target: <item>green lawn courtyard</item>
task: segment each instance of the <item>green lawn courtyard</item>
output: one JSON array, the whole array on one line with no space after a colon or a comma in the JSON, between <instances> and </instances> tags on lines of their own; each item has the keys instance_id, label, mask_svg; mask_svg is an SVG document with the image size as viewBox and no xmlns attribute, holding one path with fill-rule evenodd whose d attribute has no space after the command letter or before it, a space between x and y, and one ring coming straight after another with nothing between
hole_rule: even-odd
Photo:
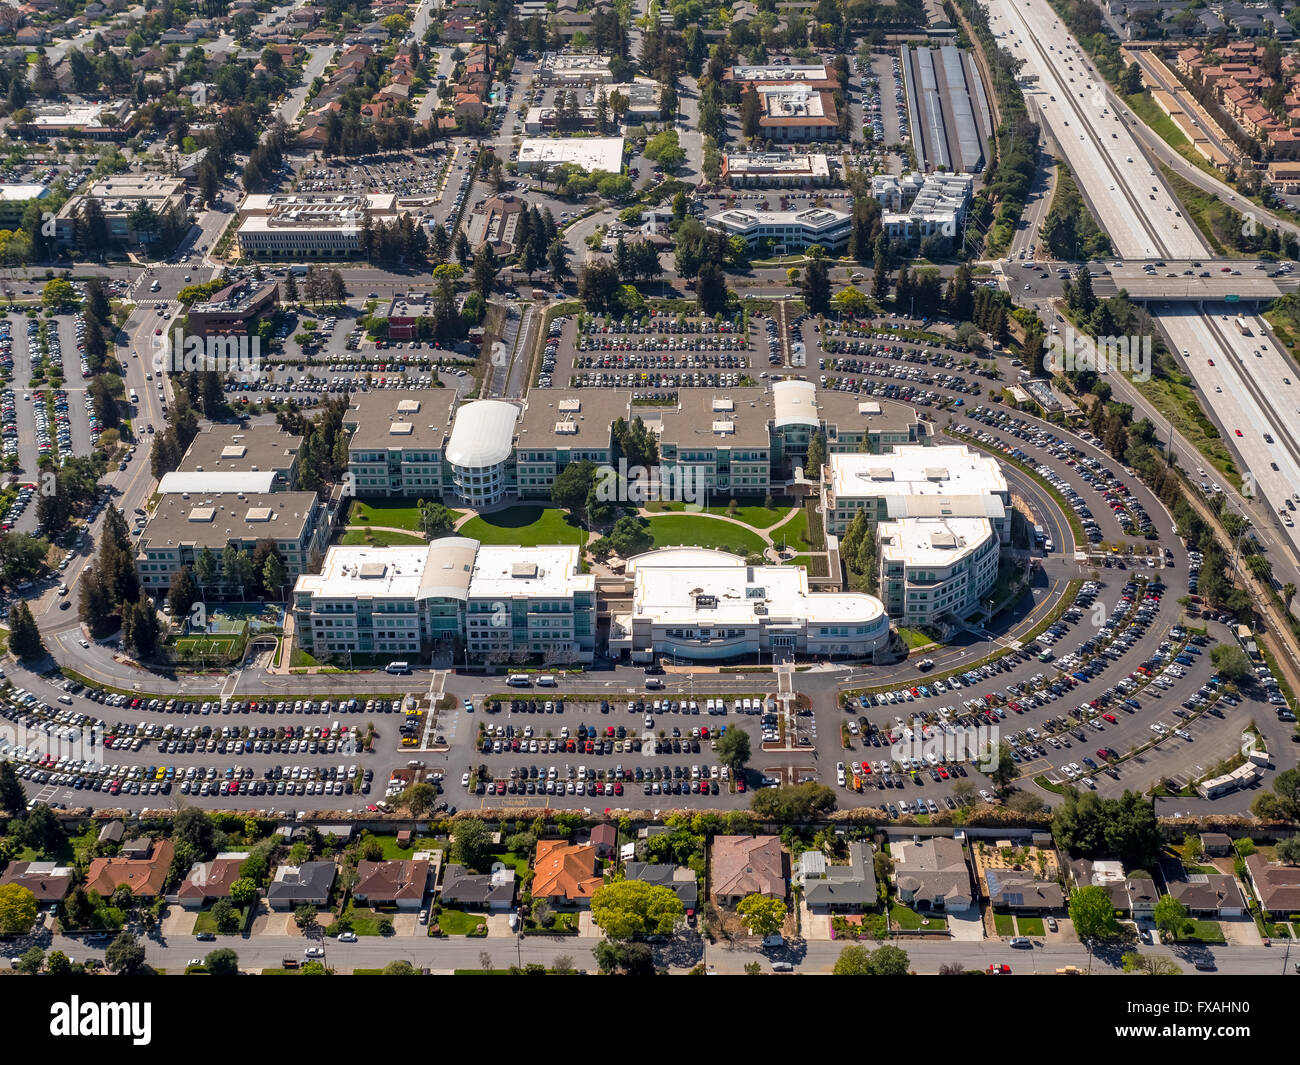
<instances>
[{"instance_id":1,"label":"green lawn courtyard","mask_svg":"<svg viewBox=\"0 0 1300 1065\"><path fill-rule=\"evenodd\" d=\"M379 526L417 531L419 527L419 512L414 500L400 499L380 499L372 503L354 500L345 523L350 526L363 525Z\"/></svg>"},{"instance_id":2,"label":"green lawn courtyard","mask_svg":"<svg viewBox=\"0 0 1300 1065\"><path fill-rule=\"evenodd\" d=\"M746 528L702 514L667 514L649 518L649 527L655 548L671 546L692 546L724 550L743 556L753 553L761 553L766 545L760 536Z\"/></svg>"},{"instance_id":3,"label":"green lawn courtyard","mask_svg":"<svg viewBox=\"0 0 1300 1065\"><path fill-rule=\"evenodd\" d=\"M337 542L343 545L368 546L404 546L424 544L428 542L424 536L416 533L406 534L385 529L361 528L354 528L345 531Z\"/></svg>"},{"instance_id":4,"label":"green lawn courtyard","mask_svg":"<svg viewBox=\"0 0 1300 1065\"><path fill-rule=\"evenodd\" d=\"M562 509L537 506L520 505L476 516L463 524L457 533L485 544L530 546L556 544L583 544L586 538L586 531L577 520L572 520Z\"/></svg>"},{"instance_id":5,"label":"green lawn courtyard","mask_svg":"<svg viewBox=\"0 0 1300 1065\"><path fill-rule=\"evenodd\" d=\"M901 929L908 930L942 931L947 927L946 918L939 915L925 916L900 903L895 902L891 910L891 918Z\"/></svg>"}]
</instances>

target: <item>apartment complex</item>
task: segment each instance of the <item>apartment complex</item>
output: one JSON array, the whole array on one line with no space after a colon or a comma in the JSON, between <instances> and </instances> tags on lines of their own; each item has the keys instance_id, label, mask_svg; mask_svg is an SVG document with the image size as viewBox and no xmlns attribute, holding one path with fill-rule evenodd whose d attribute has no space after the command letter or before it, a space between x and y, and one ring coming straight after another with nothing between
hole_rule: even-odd
<instances>
[{"instance_id":1,"label":"apartment complex","mask_svg":"<svg viewBox=\"0 0 1300 1065\"><path fill-rule=\"evenodd\" d=\"M446 537L425 545L409 547L330 547L319 573L300 576L293 589L292 604L299 645L318 657L363 653L424 657L436 651L465 653L477 662L494 663L529 660L590 662L595 638L595 578L581 572L579 547L568 545L538 547L486 546L464 537Z\"/></svg>"},{"instance_id":2,"label":"apartment complex","mask_svg":"<svg viewBox=\"0 0 1300 1065\"><path fill-rule=\"evenodd\" d=\"M395 194L250 194L240 207L241 220L238 231L239 246L243 254L250 257L277 260L318 259L323 260L341 260L359 257L362 253L361 239L366 217L373 223L391 223L398 216Z\"/></svg>"},{"instance_id":3,"label":"apartment complex","mask_svg":"<svg viewBox=\"0 0 1300 1065\"><path fill-rule=\"evenodd\" d=\"M1239 38L1208 52L1192 46L1177 53L1176 67L1192 85L1207 88L1210 96L1245 133L1263 143L1274 161L1300 157L1300 58L1293 54L1281 56L1277 78L1264 70L1268 62L1263 46Z\"/></svg>"}]
</instances>

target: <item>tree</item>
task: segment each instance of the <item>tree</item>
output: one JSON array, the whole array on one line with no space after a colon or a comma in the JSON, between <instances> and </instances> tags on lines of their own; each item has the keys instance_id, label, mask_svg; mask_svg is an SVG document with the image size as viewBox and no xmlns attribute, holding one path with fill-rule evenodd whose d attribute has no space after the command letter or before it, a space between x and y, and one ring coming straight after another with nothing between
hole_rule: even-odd
<instances>
[{"instance_id":1,"label":"tree","mask_svg":"<svg viewBox=\"0 0 1300 1065\"><path fill-rule=\"evenodd\" d=\"M751 756L750 737L744 729L734 726L728 728L714 744L715 753L720 763L728 767L734 775L740 775Z\"/></svg>"},{"instance_id":2,"label":"tree","mask_svg":"<svg viewBox=\"0 0 1300 1065\"><path fill-rule=\"evenodd\" d=\"M211 909L210 913L218 932L225 934L231 934L239 929L239 916L230 900L225 898L216 900Z\"/></svg>"},{"instance_id":3,"label":"tree","mask_svg":"<svg viewBox=\"0 0 1300 1065\"><path fill-rule=\"evenodd\" d=\"M42 304L47 307L62 307L78 302L76 292L71 283L63 278L56 278L46 283L42 291Z\"/></svg>"},{"instance_id":4,"label":"tree","mask_svg":"<svg viewBox=\"0 0 1300 1065\"><path fill-rule=\"evenodd\" d=\"M550 243L547 250L547 263L549 275L556 284L562 283L565 277L572 273L568 260L568 250L563 240L558 238Z\"/></svg>"},{"instance_id":5,"label":"tree","mask_svg":"<svg viewBox=\"0 0 1300 1065\"><path fill-rule=\"evenodd\" d=\"M707 262L699 267L696 279L696 292L700 313L711 316L723 312L727 306L728 290L722 269L715 262Z\"/></svg>"},{"instance_id":6,"label":"tree","mask_svg":"<svg viewBox=\"0 0 1300 1065\"><path fill-rule=\"evenodd\" d=\"M473 870L480 871L488 867L492 847L491 834L486 823L478 818L467 817L457 821L453 829L453 842L450 852L451 860Z\"/></svg>"},{"instance_id":7,"label":"tree","mask_svg":"<svg viewBox=\"0 0 1300 1065\"><path fill-rule=\"evenodd\" d=\"M191 575L189 567L183 565L176 571L170 583L167 598L167 603L173 619L184 619L189 615L194 603L200 600L200 592Z\"/></svg>"},{"instance_id":8,"label":"tree","mask_svg":"<svg viewBox=\"0 0 1300 1065\"><path fill-rule=\"evenodd\" d=\"M317 926L317 913L315 907L308 905L302 905L295 909L293 915L296 926L306 934Z\"/></svg>"},{"instance_id":9,"label":"tree","mask_svg":"<svg viewBox=\"0 0 1300 1065\"><path fill-rule=\"evenodd\" d=\"M301 975L330 975L321 961L312 960L304 964L299 971Z\"/></svg>"},{"instance_id":10,"label":"tree","mask_svg":"<svg viewBox=\"0 0 1300 1065\"><path fill-rule=\"evenodd\" d=\"M1158 929L1165 932L1176 933L1183 929L1188 920L1188 911L1185 905L1171 895L1164 894L1158 900L1154 907L1153 918Z\"/></svg>"},{"instance_id":11,"label":"tree","mask_svg":"<svg viewBox=\"0 0 1300 1065\"><path fill-rule=\"evenodd\" d=\"M231 901L237 907L243 909L253 902L257 898L258 888L256 881L250 878L242 876L231 883L229 891Z\"/></svg>"},{"instance_id":12,"label":"tree","mask_svg":"<svg viewBox=\"0 0 1300 1065\"><path fill-rule=\"evenodd\" d=\"M836 294L833 301L838 309L844 314L854 317L866 316L871 306L866 295L854 286L849 286Z\"/></svg>"},{"instance_id":13,"label":"tree","mask_svg":"<svg viewBox=\"0 0 1300 1065\"><path fill-rule=\"evenodd\" d=\"M816 480L820 480L823 467L826 461L826 454L825 437L822 431L818 430L812 436L809 443L806 462L805 475L814 474Z\"/></svg>"},{"instance_id":14,"label":"tree","mask_svg":"<svg viewBox=\"0 0 1300 1065\"><path fill-rule=\"evenodd\" d=\"M811 782L797 785L786 785L776 788L765 788L755 793L751 799L751 809L759 818L787 823L808 821L815 815L828 812L834 808L836 803L835 793L824 785Z\"/></svg>"},{"instance_id":15,"label":"tree","mask_svg":"<svg viewBox=\"0 0 1300 1065\"><path fill-rule=\"evenodd\" d=\"M204 966L210 975L238 975L239 971L238 955L235 950L228 948L218 948L208 953L204 960Z\"/></svg>"},{"instance_id":16,"label":"tree","mask_svg":"<svg viewBox=\"0 0 1300 1065\"><path fill-rule=\"evenodd\" d=\"M1075 890L1070 897L1068 911L1075 930L1082 941L1111 940L1120 935L1120 928L1116 920L1113 906L1105 889L1099 886L1086 886Z\"/></svg>"},{"instance_id":17,"label":"tree","mask_svg":"<svg viewBox=\"0 0 1300 1065\"><path fill-rule=\"evenodd\" d=\"M45 651L37 624L27 603L23 600L19 600L10 607L8 614L9 633L9 648L18 658L31 658L43 655Z\"/></svg>"},{"instance_id":18,"label":"tree","mask_svg":"<svg viewBox=\"0 0 1300 1065\"><path fill-rule=\"evenodd\" d=\"M410 962L403 959L398 959L388 963L381 972L381 975L419 975L419 971Z\"/></svg>"},{"instance_id":19,"label":"tree","mask_svg":"<svg viewBox=\"0 0 1300 1065\"><path fill-rule=\"evenodd\" d=\"M868 959L867 975L882 976L901 976L908 975L910 970L910 960L908 954L900 948L890 945L883 945L871 953Z\"/></svg>"},{"instance_id":20,"label":"tree","mask_svg":"<svg viewBox=\"0 0 1300 1065\"><path fill-rule=\"evenodd\" d=\"M684 907L676 892L670 888L633 880L620 880L598 888L591 897L592 920L612 939L626 939L636 935L672 933L684 912Z\"/></svg>"},{"instance_id":21,"label":"tree","mask_svg":"<svg viewBox=\"0 0 1300 1065\"><path fill-rule=\"evenodd\" d=\"M0 933L27 935L34 927L38 913L38 905L34 894L29 889L17 884L0 885Z\"/></svg>"},{"instance_id":22,"label":"tree","mask_svg":"<svg viewBox=\"0 0 1300 1065\"><path fill-rule=\"evenodd\" d=\"M411 814L413 822L418 821L431 812L436 804L438 792L434 785L426 781L420 781L408 785L402 792L399 798L399 805L405 805Z\"/></svg>"},{"instance_id":23,"label":"tree","mask_svg":"<svg viewBox=\"0 0 1300 1065\"><path fill-rule=\"evenodd\" d=\"M122 975L138 975L146 971L145 949L134 934L123 931L113 940L105 950L105 964L110 971Z\"/></svg>"},{"instance_id":24,"label":"tree","mask_svg":"<svg viewBox=\"0 0 1300 1065\"><path fill-rule=\"evenodd\" d=\"M736 910L741 922L752 934L765 937L779 933L787 913L787 907L783 900L756 893L752 893L743 898L737 905Z\"/></svg>"},{"instance_id":25,"label":"tree","mask_svg":"<svg viewBox=\"0 0 1300 1065\"><path fill-rule=\"evenodd\" d=\"M7 762L0 762L0 809L11 815L21 814L25 810L27 799L23 788L12 763Z\"/></svg>"},{"instance_id":26,"label":"tree","mask_svg":"<svg viewBox=\"0 0 1300 1065\"><path fill-rule=\"evenodd\" d=\"M71 974L71 961L63 951L57 950L50 953L46 961L46 968L49 975L56 976L63 976Z\"/></svg>"},{"instance_id":27,"label":"tree","mask_svg":"<svg viewBox=\"0 0 1300 1065\"><path fill-rule=\"evenodd\" d=\"M1236 683L1251 675L1252 668L1249 658L1242 649L1232 644L1220 644L1211 649L1211 661L1217 670L1225 679Z\"/></svg>"},{"instance_id":28,"label":"tree","mask_svg":"<svg viewBox=\"0 0 1300 1065\"><path fill-rule=\"evenodd\" d=\"M1147 955L1136 952L1125 952L1121 959L1124 972L1146 975L1179 975L1182 971L1173 958L1165 955Z\"/></svg>"},{"instance_id":29,"label":"tree","mask_svg":"<svg viewBox=\"0 0 1300 1065\"><path fill-rule=\"evenodd\" d=\"M987 774L999 792L1004 791L1018 775L1018 770L1012 755L1012 751L1009 743L1003 741L999 744L997 761Z\"/></svg>"},{"instance_id":30,"label":"tree","mask_svg":"<svg viewBox=\"0 0 1300 1065\"><path fill-rule=\"evenodd\" d=\"M430 538L438 537L450 531L454 525L456 514L443 504L435 501L427 502L421 500L418 507L419 513L419 525L420 531Z\"/></svg>"},{"instance_id":31,"label":"tree","mask_svg":"<svg viewBox=\"0 0 1300 1065\"><path fill-rule=\"evenodd\" d=\"M832 971L834 975L841 975L862 976L869 975L869 952L866 947L859 945L849 945L842 949Z\"/></svg>"},{"instance_id":32,"label":"tree","mask_svg":"<svg viewBox=\"0 0 1300 1065\"><path fill-rule=\"evenodd\" d=\"M1300 836L1292 836L1279 840L1276 846L1276 855L1282 862L1293 865L1300 865Z\"/></svg>"},{"instance_id":33,"label":"tree","mask_svg":"<svg viewBox=\"0 0 1300 1065\"><path fill-rule=\"evenodd\" d=\"M801 291L809 312L813 314L826 314L830 309L831 286L828 265L824 259L814 258L805 267L801 282Z\"/></svg>"},{"instance_id":34,"label":"tree","mask_svg":"<svg viewBox=\"0 0 1300 1065\"><path fill-rule=\"evenodd\" d=\"M39 973L45 962L45 955L43 950L36 945L25 950L19 957L18 971L27 975L34 975Z\"/></svg>"},{"instance_id":35,"label":"tree","mask_svg":"<svg viewBox=\"0 0 1300 1065\"><path fill-rule=\"evenodd\" d=\"M596 477L596 465L591 461L586 459L576 462L571 462L555 477L552 488L552 502L580 516L584 514L587 500L594 486Z\"/></svg>"}]
</instances>

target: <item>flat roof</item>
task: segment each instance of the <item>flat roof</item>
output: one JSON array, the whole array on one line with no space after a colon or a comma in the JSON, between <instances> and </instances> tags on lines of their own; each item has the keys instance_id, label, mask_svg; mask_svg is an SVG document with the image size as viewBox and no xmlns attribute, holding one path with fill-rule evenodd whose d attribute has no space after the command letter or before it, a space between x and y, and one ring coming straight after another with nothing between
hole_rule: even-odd
<instances>
[{"instance_id":1,"label":"flat roof","mask_svg":"<svg viewBox=\"0 0 1300 1065\"><path fill-rule=\"evenodd\" d=\"M706 221L741 232L763 227L800 227L815 232L832 229L848 222L851 218L850 213L830 208L811 207L790 211L775 211L733 208L710 215Z\"/></svg>"},{"instance_id":2,"label":"flat roof","mask_svg":"<svg viewBox=\"0 0 1300 1065\"><path fill-rule=\"evenodd\" d=\"M763 388L734 388L721 392L702 388L680 391L678 407L663 408L660 417L661 441L675 443L679 449L709 447L750 448L770 448L768 424L773 409L771 395ZM732 400L732 409L728 410L715 404L716 399ZM715 422L726 423L726 428L715 428Z\"/></svg>"},{"instance_id":3,"label":"flat roof","mask_svg":"<svg viewBox=\"0 0 1300 1065\"><path fill-rule=\"evenodd\" d=\"M858 394L823 389L818 392L817 399L819 415L825 424L835 426L840 433L862 430L870 432L907 430L919 421L916 410L906 403L876 398L866 399Z\"/></svg>"},{"instance_id":4,"label":"flat roof","mask_svg":"<svg viewBox=\"0 0 1300 1065\"><path fill-rule=\"evenodd\" d=\"M822 178L829 178L829 163L827 155L823 153L740 152L726 154L727 171L732 174L808 176Z\"/></svg>"},{"instance_id":5,"label":"flat roof","mask_svg":"<svg viewBox=\"0 0 1300 1065\"><path fill-rule=\"evenodd\" d=\"M970 517L929 517L905 519L879 523L878 534L882 559L903 563L910 567L947 567L986 544L994 535L990 522L986 518Z\"/></svg>"},{"instance_id":6,"label":"flat roof","mask_svg":"<svg viewBox=\"0 0 1300 1065\"><path fill-rule=\"evenodd\" d=\"M513 545L484 545L479 547L469 587L469 595L475 599L490 599L496 597L507 600L517 597L540 598L566 598L574 591L595 591L595 575L579 573L581 552L577 545L555 545L528 547Z\"/></svg>"},{"instance_id":7,"label":"flat roof","mask_svg":"<svg viewBox=\"0 0 1300 1065\"><path fill-rule=\"evenodd\" d=\"M319 502L315 492L249 493L227 493L178 493L162 495L139 540L140 551L145 551L186 544L215 549L223 548L230 540L299 540Z\"/></svg>"},{"instance_id":8,"label":"flat roof","mask_svg":"<svg viewBox=\"0 0 1300 1065\"><path fill-rule=\"evenodd\" d=\"M996 460L958 445L930 447L920 446L897 447L892 452L875 455L856 453L833 453L826 459L831 469L831 488L837 497L854 498L886 496L947 496L1007 494L1007 483Z\"/></svg>"},{"instance_id":9,"label":"flat roof","mask_svg":"<svg viewBox=\"0 0 1300 1065\"><path fill-rule=\"evenodd\" d=\"M612 425L619 418L628 419L631 395L628 391L604 389L561 390L531 389L528 394L524 412L519 422L517 444L520 449L554 447L584 449L608 448L610 442Z\"/></svg>"},{"instance_id":10,"label":"flat roof","mask_svg":"<svg viewBox=\"0 0 1300 1065\"><path fill-rule=\"evenodd\" d=\"M513 403L500 400L476 400L463 405L456 411L451 434L446 447L446 460L455 467L480 468L493 466L505 461L511 454L520 408Z\"/></svg>"},{"instance_id":11,"label":"flat roof","mask_svg":"<svg viewBox=\"0 0 1300 1065\"><path fill-rule=\"evenodd\" d=\"M624 137L570 137L560 138L526 138L520 144L516 160L521 165L530 167L559 165L565 163L570 163L581 167L589 173L600 171L617 174L622 172Z\"/></svg>"},{"instance_id":12,"label":"flat roof","mask_svg":"<svg viewBox=\"0 0 1300 1065\"><path fill-rule=\"evenodd\" d=\"M628 560L634 576L632 616L652 619L655 624L751 624L802 621L818 623L870 624L885 615L883 604L877 597L855 593L818 593L809 591L807 569L802 566L746 566L742 558L731 556L730 564L719 559L721 552L705 551L694 558L688 549L680 549L658 560L654 551Z\"/></svg>"},{"instance_id":13,"label":"flat roof","mask_svg":"<svg viewBox=\"0 0 1300 1065\"><path fill-rule=\"evenodd\" d=\"M172 471L161 478L157 490L159 494L190 493L222 493L239 492L259 494L272 492L277 475L274 470L251 472L235 471L189 472Z\"/></svg>"},{"instance_id":14,"label":"flat roof","mask_svg":"<svg viewBox=\"0 0 1300 1065\"><path fill-rule=\"evenodd\" d=\"M439 388L414 390L377 390L352 394L352 403L344 418L344 426L352 431L349 450L426 449L439 449L443 447L451 428L457 395L454 389Z\"/></svg>"},{"instance_id":15,"label":"flat roof","mask_svg":"<svg viewBox=\"0 0 1300 1065\"><path fill-rule=\"evenodd\" d=\"M444 537L425 545L405 546L333 546L328 549L319 574L303 574L295 584L294 593L311 593L314 598L361 598L411 601L427 598L449 598L464 601L467 597L478 541L462 537Z\"/></svg>"},{"instance_id":16,"label":"flat roof","mask_svg":"<svg viewBox=\"0 0 1300 1065\"><path fill-rule=\"evenodd\" d=\"M248 426L218 423L205 425L195 436L177 468L179 473L257 473L287 468L292 465L302 444L302 437L286 432L277 424L262 423Z\"/></svg>"},{"instance_id":17,"label":"flat roof","mask_svg":"<svg viewBox=\"0 0 1300 1065\"><path fill-rule=\"evenodd\" d=\"M0 184L0 201L17 202L22 202L32 199L41 199L49 196L49 187L39 184Z\"/></svg>"}]
</instances>

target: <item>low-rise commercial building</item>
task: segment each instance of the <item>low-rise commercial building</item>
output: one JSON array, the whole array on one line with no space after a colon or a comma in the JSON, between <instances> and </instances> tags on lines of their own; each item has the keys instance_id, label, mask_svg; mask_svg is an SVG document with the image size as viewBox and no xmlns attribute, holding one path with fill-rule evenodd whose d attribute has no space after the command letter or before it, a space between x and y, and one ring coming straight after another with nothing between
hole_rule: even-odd
<instances>
[{"instance_id":1,"label":"low-rise commercial building","mask_svg":"<svg viewBox=\"0 0 1300 1065\"><path fill-rule=\"evenodd\" d=\"M735 187L806 186L828 184L830 177L828 157L823 153L750 152L746 153L729 153L724 156L721 172L722 180Z\"/></svg>"},{"instance_id":2,"label":"low-rise commercial building","mask_svg":"<svg viewBox=\"0 0 1300 1065\"><path fill-rule=\"evenodd\" d=\"M202 426L191 442L175 472L182 475L213 475L272 474L271 486L265 491L283 491L292 487L297 481L298 459L303 437L287 432L278 425L264 423L245 425L237 424L209 423Z\"/></svg>"},{"instance_id":3,"label":"low-rise commercial building","mask_svg":"<svg viewBox=\"0 0 1300 1065\"><path fill-rule=\"evenodd\" d=\"M476 400L457 408L444 456L451 475L445 488L460 502L478 508L491 506L516 493L514 450L515 428L520 412L516 404L500 400Z\"/></svg>"},{"instance_id":4,"label":"low-rise commercial building","mask_svg":"<svg viewBox=\"0 0 1300 1065\"><path fill-rule=\"evenodd\" d=\"M444 472L444 450L451 430L457 395L451 388L400 392L384 390L353 393L352 404L344 417L344 428L350 431L349 446L348 484L355 495L439 499L449 490L449 471Z\"/></svg>"},{"instance_id":5,"label":"low-rise commercial building","mask_svg":"<svg viewBox=\"0 0 1300 1065\"><path fill-rule=\"evenodd\" d=\"M124 99L102 103L52 103L36 104L29 107L30 116L20 127L25 135L87 138L97 140L125 140L133 131L133 109L130 101Z\"/></svg>"},{"instance_id":6,"label":"low-rise commercial building","mask_svg":"<svg viewBox=\"0 0 1300 1065\"><path fill-rule=\"evenodd\" d=\"M550 138L524 138L519 147L516 162L521 173L547 170L566 163L578 166L588 173L603 172L618 174L622 171L624 137L584 137Z\"/></svg>"},{"instance_id":7,"label":"low-rise commercial building","mask_svg":"<svg viewBox=\"0 0 1300 1065\"><path fill-rule=\"evenodd\" d=\"M464 537L446 537L426 545L406 547L331 546L318 573L302 575L294 585L292 604L299 644L317 656L336 657L353 653L392 655L425 659L435 650L447 652L462 647L476 661L496 663L533 659L549 662L591 660L595 634L595 585L593 576L581 573L578 547L566 545L540 547L486 546Z\"/></svg>"},{"instance_id":8,"label":"low-rise commercial building","mask_svg":"<svg viewBox=\"0 0 1300 1065\"><path fill-rule=\"evenodd\" d=\"M136 554L136 570L144 590L153 595L165 594L177 570L188 565L195 581L209 594L243 596L243 588L227 587L221 561L223 552L230 548L252 553L261 541L273 542L284 565L289 581L306 572L313 557L323 555L333 526L328 507L312 492L279 492L266 494L206 493L174 493L161 496L139 539ZM205 550L215 556L217 565L211 581L205 585L194 563Z\"/></svg>"},{"instance_id":9,"label":"low-rise commercial building","mask_svg":"<svg viewBox=\"0 0 1300 1065\"><path fill-rule=\"evenodd\" d=\"M751 86L758 96L760 114L759 121L760 135L769 140L781 142L799 142L835 140L839 138L839 116L832 91L816 89L805 83L772 83Z\"/></svg>"},{"instance_id":10,"label":"low-rise commercial building","mask_svg":"<svg viewBox=\"0 0 1300 1065\"><path fill-rule=\"evenodd\" d=\"M799 566L747 566L742 558L719 551L685 547L651 552L628 559L627 578L630 582L630 608L611 617L609 644L610 654L625 654L633 661L650 661L660 655L699 661L754 657L764 652L814 655L866 657L887 646L890 634L889 619L880 600L866 594L811 592L806 568Z\"/></svg>"},{"instance_id":11,"label":"low-rise commercial building","mask_svg":"<svg viewBox=\"0 0 1300 1065\"><path fill-rule=\"evenodd\" d=\"M87 241L94 239L84 224L84 212L88 198L96 200L106 225L108 243L128 246L166 241L169 234L174 238L187 222L188 196L184 179L123 173L94 181L85 192L71 197L55 215L55 236L60 245L88 250ZM146 206L151 213L149 228L144 228L145 217L140 205Z\"/></svg>"},{"instance_id":12,"label":"low-rise commercial building","mask_svg":"<svg viewBox=\"0 0 1300 1065\"><path fill-rule=\"evenodd\" d=\"M361 240L367 216L371 223L390 223L398 217L395 194L256 194L247 196L240 208L241 220L238 231L240 249L244 255L255 258L279 260L344 260L359 257L363 252Z\"/></svg>"},{"instance_id":13,"label":"low-rise commercial building","mask_svg":"<svg viewBox=\"0 0 1300 1065\"><path fill-rule=\"evenodd\" d=\"M983 599L997 583L1000 544L990 522L984 518L951 518L931 517L882 522L878 527L880 591L889 615L899 624L916 627L938 625L946 619L963 620L983 607Z\"/></svg>"},{"instance_id":14,"label":"low-rise commercial building","mask_svg":"<svg viewBox=\"0 0 1300 1065\"><path fill-rule=\"evenodd\" d=\"M924 426L913 408L901 403L862 399L859 395L817 389L812 382L795 379L776 381L771 388L773 414L771 420L772 464L783 469L805 464L811 438L818 432L824 434L826 454L867 452L877 454L924 439Z\"/></svg>"},{"instance_id":15,"label":"low-rise commercial building","mask_svg":"<svg viewBox=\"0 0 1300 1065\"><path fill-rule=\"evenodd\" d=\"M612 463L614 458L612 426L619 418L628 419L631 411L631 396L629 392L600 389L565 391L535 388L529 394L519 423L514 451L517 491L520 498L550 499L555 479L569 463L587 460L600 466Z\"/></svg>"},{"instance_id":16,"label":"low-rise commercial building","mask_svg":"<svg viewBox=\"0 0 1300 1065\"><path fill-rule=\"evenodd\" d=\"M851 216L848 212L822 207L812 207L794 211L774 211L734 208L727 209L708 216L706 220L709 227L729 235L742 237L751 250L769 243L773 255L804 250L815 244L832 253L847 248L851 230Z\"/></svg>"},{"instance_id":17,"label":"low-rise commercial building","mask_svg":"<svg viewBox=\"0 0 1300 1065\"><path fill-rule=\"evenodd\" d=\"M277 282L238 281L214 293L209 299L191 305L187 317L187 326L190 333L201 336L222 335L244 335L250 333L250 324L263 314L273 311L279 303Z\"/></svg>"},{"instance_id":18,"label":"low-rise commercial building","mask_svg":"<svg viewBox=\"0 0 1300 1065\"><path fill-rule=\"evenodd\" d=\"M0 184L0 228L12 230L18 228L28 204L34 201L39 202L49 197L49 187L38 184Z\"/></svg>"},{"instance_id":19,"label":"low-rise commercial building","mask_svg":"<svg viewBox=\"0 0 1300 1065\"><path fill-rule=\"evenodd\" d=\"M922 174L915 172L903 176L877 175L872 178L872 191L882 208L881 225L889 238L916 242L927 237L954 238L959 234L972 199L973 179L969 174L943 173Z\"/></svg>"}]
</instances>

